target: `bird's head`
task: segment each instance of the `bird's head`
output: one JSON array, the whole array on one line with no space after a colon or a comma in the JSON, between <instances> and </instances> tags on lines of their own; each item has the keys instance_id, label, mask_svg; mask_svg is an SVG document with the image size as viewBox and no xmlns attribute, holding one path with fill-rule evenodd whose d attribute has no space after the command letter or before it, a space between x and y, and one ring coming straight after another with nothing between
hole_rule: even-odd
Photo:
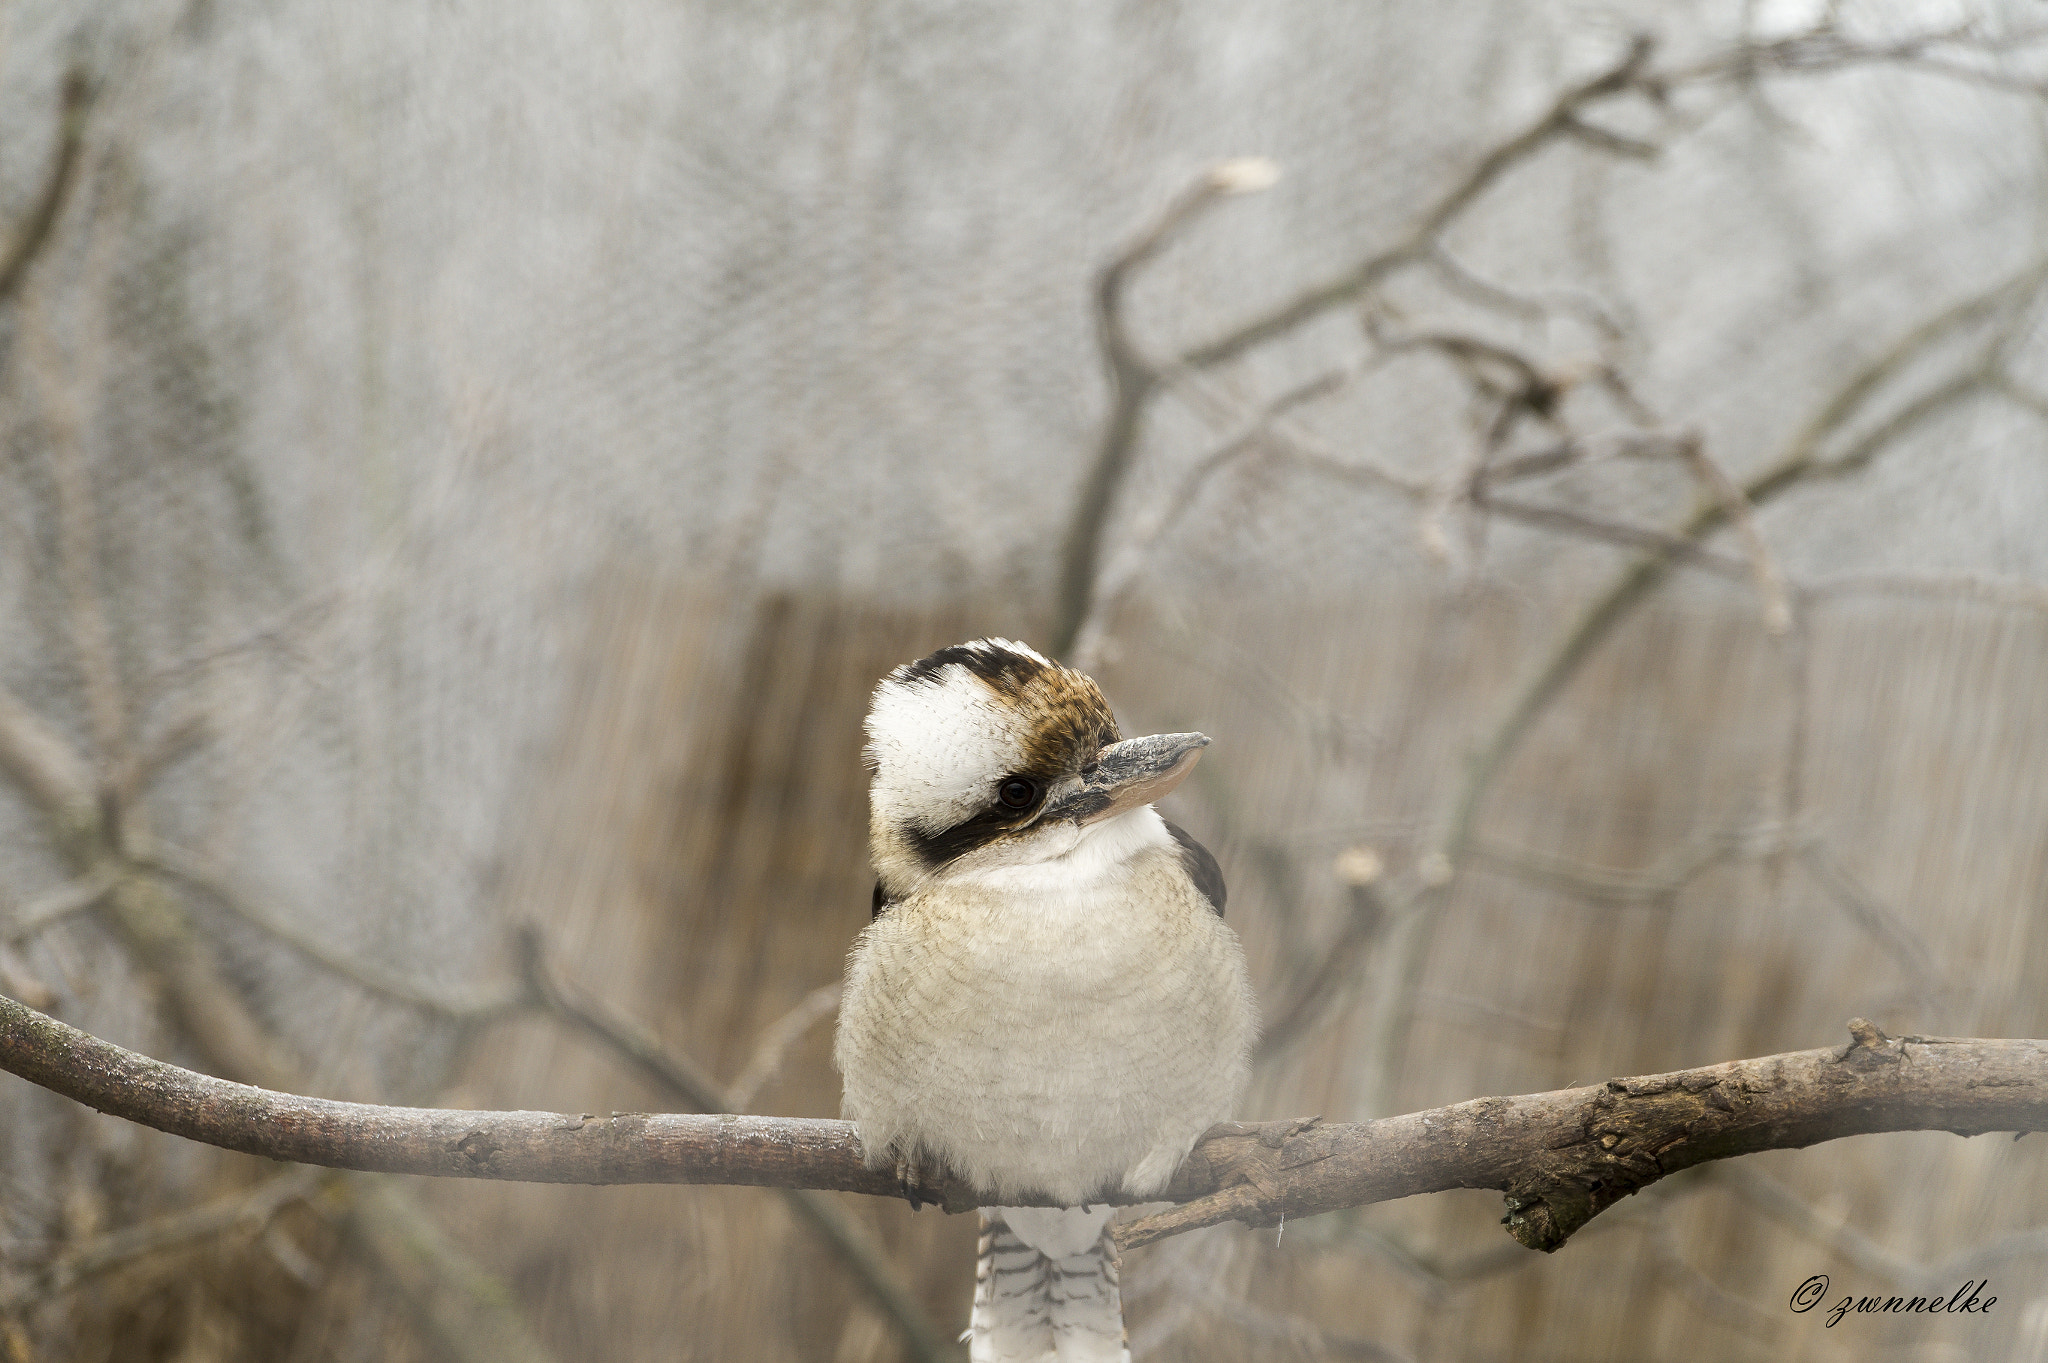
<instances>
[{"instance_id":1,"label":"bird's head","mask_svg":"<svg viewBox=\"0 0 2048 1363\"><path fill-rule=\"evenodd\" d=\"M1188 774L1209 739L1193 732L1122 740L1108 704L1091 678L1050 661L1025 645L1001 639L982 639L944 649L893 670L877 685L867 718L865 760L871 776L872 855L886 894L901 896L929 877L1044 861L1073 850L1090 827L1161 798Z\"/></svg>"}]
</instances>

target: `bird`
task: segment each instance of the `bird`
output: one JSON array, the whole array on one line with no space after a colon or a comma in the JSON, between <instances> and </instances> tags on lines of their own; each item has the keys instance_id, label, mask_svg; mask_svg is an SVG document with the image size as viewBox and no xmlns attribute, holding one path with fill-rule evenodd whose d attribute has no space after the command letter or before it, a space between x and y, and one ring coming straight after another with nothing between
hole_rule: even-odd
<instances>
[{"instance_id":1,"label":"bird","mask_svg":"<svg viewBox=\"0 0 2048 1363\"><path fill-rule=\"evenodd\" d=\"M1214 856L1152 806L1185 778L1211 740L1196 732L1124 739L1097 683L1016 641L983 637L894 668L877 683L864 724L874 890L871 919L849 952L833 1056L843 1079L842 1115L853 1122L867 1166L895 1172L912 1205L947 1174L996 1200L982 1209L968 1341L973 1363L1129 1363L1108 1196L1155 1197L1202 1134L1230 1117L1246 1083L1259 1017L1241 944L1223 920L1227 889Z\"/></svg>"}]
</instances>

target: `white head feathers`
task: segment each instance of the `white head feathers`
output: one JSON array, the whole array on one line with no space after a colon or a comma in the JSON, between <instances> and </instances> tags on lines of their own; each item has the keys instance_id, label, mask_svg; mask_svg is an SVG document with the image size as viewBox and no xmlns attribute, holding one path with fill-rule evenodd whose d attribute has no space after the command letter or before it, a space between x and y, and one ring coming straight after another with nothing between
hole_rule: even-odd
<instances>
[{"instance_id":1,"label":"white head feathers","mask_svg":"<svg viewBox=\"0 0 2048 1363\"><path fill-rule=\"evenodd\" d=\"M1092 680L1015 641L988 638L946 648L893 670L877 685L865 724L876 868L894 891L969 848L1003 836L1009 830L1000 808L990 812L999 786L1010 778L1028 778L1042 793L1074 776L1118 735L1111 710Z\"/></svg>"}]
</instances>

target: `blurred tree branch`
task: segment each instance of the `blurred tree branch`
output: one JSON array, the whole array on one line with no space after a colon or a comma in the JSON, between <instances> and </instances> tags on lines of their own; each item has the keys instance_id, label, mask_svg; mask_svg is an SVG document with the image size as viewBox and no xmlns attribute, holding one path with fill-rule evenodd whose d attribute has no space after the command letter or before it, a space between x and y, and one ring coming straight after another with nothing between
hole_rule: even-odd
<instances>
[{"instance_id":1,"label":"blurred tree branch","mask_svg":"<svg viewBox=\"0 0 2048 1363\"><path fill-rule=\"evenodd\" d=\"M275 1216L287 1204L312 1197L322 1176L305 1167L276 1175L255 1187L172 1212L142 1224L113 1230L68 1250L31 1273L14 1288L0 1295L0 1312L16 1310L38 1298L68 1291L90 1278L149 1255L180 1248L236 1230L261 1235Z\"/></svg>"},{"instance_id":2,"label":"blurred tree branch","mask_svg":"<svg viewBox=\"0 0 2048 1363\"><path fill-rule=\"evenodd\" d=\"M1509 1233L1530 1249L1555 1250L1603 1209L1670 1174L1710 1161L1881 1131L1942 1130L1964 1135L2048 1127L2048 1041L1886 1036L1868 1021L1853 1019L1848 1044L1538 1094L1488 1098L1366 1123L1225 1123L1200 1141L1163 1196L1182 1205L1118 1228L1125 1248L1230 1219L1257 1226L1451 1187L1493 1187L1507 1194ZM850 1122L718 1115L498 1112L380 1107L268 1091L187 1071L125 1050L0 997L0 1067L101 1111L191 1139L258 1156L374 1172L563 1183L696 1183L899 1195L895 1171L867 1168ZM954 1181L944 1188L948 1210L963 1210L995 1199Z\"/></svg>"},{"instance_id":3,"label":"blurred tree branch","mask_svg":"<svg viewBox=\"0 0 2048 1363\"><path fill-rule=\"evenodd\" d=\"M175 725L151 751L140 748L101 578L105 552L92 473L91 420L78 391L98 370L62 355L42 315L31 307L22 344L46 437L63 631L71 648L91 746L81 753L59 728L0 686L0 766L48 827L53 851L74 878L33 903L6 930L13 941L83 909L99 909L170 1023L215 1068L263 1084L290 1087L302 1072L298 1058L225 976L213 947L163 879L134 854L156 843L145 798L150 779L203 731L192 721ZM424 1329L451 1359L543 1362L551 1356L488 1274L436 1231L409 1193L360 1184L333 1211L338 1227L413 1298ZM86 82L76 75L67 82L61 165L76 166L82 157Z\"/></svg>"},{"instance_id":4,"label":"blurred tree branch","mask_svg":"<svg viewBox=\"0 0 2048 1363\"><path fill-rule=\"evenodd\" d=\"M53 353L45 327L35 326L27 348L48 437L66 627L86 702L90 757L33 709L0 685L0 766L44 817L75 878L28 902L0 927L0 945L22 941L73 913L102 907L174 1022L220 1071L277 1089L294 1087L298 1062L218 968L212 946L172 887L196 892L337 976L386 999L425 1010L466 1030L526 1012L540 1012L594 1039L676 1101L715 1110L729 1106L725 1092L694 1063L554 978L531 934L520 942L523 975L512 983L459 992L428 986L341 951L265 904L226 867L155 836L145 803L151 783L173 760L212 735L231 730L201 708L180 716L145 747L139 740L137 706L124 687L100 573L103 550L88 450L89 418L77 392L76 368ZM549 1356L502 1289L432 1223L408 1192L357 1179L339 1208L345 1239L387 1271L447 1357L538 1360ZM792 1210L845 1264L920 1360L950 1358L957 1352L932 1327L865 1228L817 1194L792 1191ZM47 240L83 156L88 85L76 72L67 80L58 154L40 204L0 267L0 302L16 289ZM153 680L158 687L236 650L275 640L282 627L275 626L177 665ZM194 1212L189 1225L214 1224Z\"/></svg>"},{"instance_id":5,"label":"blurred tree branch","mask_svg":"<svg viewBox=\"0 0 2048 1363\"><path fill-rule=\"evenodd\" d=\"M1884 64L2041 95L2044 83L1954 62L1942 49L1993 57L2044 41L2034 31L1996 40L1954 27L1877 44L1849 37L1829 14L1806 30L1767 42L1747 41L1698 62L1661 71L1652 67L1653 40L1639 34L1610 66L1564 91L1527 127L1490 148L1399 238L1349 268L1165 363L1151 359L1131 334L1127 298L1134 277L1205 211L1230 194L1266 188L1277 171L1263 160L1227 161L1201 177L1112 259L1097 278L1094 306L1111 403L1065 534L1050 642L1053 655L1070 659L1084 640L1094 652L1107 615L1136 572L1126 561L1104 582L1105 535L1117 497L1134 464L1149 404L1164 391L1188 393L1192 377L1290 334L1335 309L1371 301L1386 282L1409 267L1423 267L1455 292L1521 317L1544 312L1546 305L1489 284L1462 267L1444 248L1444 235L1509 172L1562 140L1628 159L1654 157L1659 144L1590 122L1587 112L1616 97L1632 95L1663 111L1679 89L1733 80L1751 82L1764 74L1810 75ZM1276 400L1188 473L1169 510L1135 533L1122 559L1141 558L1219 468L1255 444L1272 442L1283 410L1327 391L1320 379ZM1722 516L1739 528L1772 629L1782 631L1790 609L1784 585L1748 518L1753 492L1727 478L1695 439L1679 451L1723 500ZM1522 413L1547 414L1560 394L1555 379L1495 346L1495 359L1521 371L1524 382L1505 395L1488 447L1497 448ZM1561 511L1496 501L1489 508L1520 519L1626 544L1629 530ZM1471 337L1419 337L1400 343L1475 352L1487 343ZM1610 337L1618 330L1604 308L1579 299L1566 304ZM1402 476L1365 465L1356 471L1372 480L1416 493ZM1719 567L1699 551L1635 540L1636 544ZM1467 489L1476 505L1485 497L1483 458ZM1612 371L1602 377L1626 408L1633 400ZM1988 381L2010 387L2013 381L2000 373Z\"/></svg>"},{"instance_id":6,"label":"blurred tree branch","mask_svg":"<svg viewBox=\"0 0 2048 1363\"><path fill-rule=\"evenodd\" d=\"M1199 215L1227 196L1261 191L1272 184L1278 168L1257 158L1222 163L1200 178L1103 270L1096 284L1096 317L1113 406L1079 495L1062 550L1057 620L1049 641L1055 657L1070 652L1094 590L1104 527L1136 452L1144 412L1162 377L1130 336L1125 309L1126 290L1131 276Z\"/></svg>"},{"instance_id":7,"label":"blurred tree branch","mask_svg":"<svg viewBox=\"0 0 2048 1363\"><path fill-rule=\"evenodd\" d=\"M1985 34L1968 24L1887 41L1869 41L1844 32L1830 13L1809 29L1764 42L1747 42L1669 74L1672 81L1721 80L1751 81L1764 72L1791 75L1827 73L1864 66L1890 65L2024 95L2048 97L2048 82L1957 60L1955 55L1968 54L1980 59L2011 57L2048 39L2048 32L2037 28L2000 35Z\"/></svg>"},{"instance_id":8,"label":"blurred tree branch","mask_svg":"<svg viewBox=\"0 0 2048 1363\"><path fill-rule=\"evenodd\" d=\"M1881 46L1859 44L1825 27L1775 42L1747 44L1717 61L1660 75L1648 69L1649 44L1639 38L1618 66L1563 94L1539 121L1489 152L1402 239L1336 280L1171 361L1149 359L1129 330L1128 293L1136 273L1223 195L1260 188L1271 169L1258 162L1231 162L1198 182L1105 270L1098 281L1097 308L1113 403L1069 528L1053 650L1063 656L1085 655L1139 570L1147 553L1180 522L1213 479L1252 452L1295 462L1341 482L1387 488L1418 502L1469 506L1478 525L1489 515L1643 552L1604 604L1562 640L1560 650L1480 753L1461 792L1449 836L1436 853L1443 875L1427 874L1416 894L1395 896L1386 883L1370 879L1352 884L1352 909L1335 943L1282 1012L1268 1039L1269 1056L1313 1027L1392 921L1415 929L1389 958L1413 964L1427 919L1452 877L1470 866L1485 866L1582 890L1597 883L1596 868L1534 866L1528 858L1491 849L1474 832L1488 789L1541 709L1558 694L1619 619L1677 566L1754 579L1767 621L1779 633L1816 598L1870 590L1950 595L1951 585L1930 580L1787 583L1754 525L1754 508L1783 489L1764 480L1737 483L1692 436L1639 430L1609 440L1616 452L1634 441L1658 457L1685 458L1704 497L1699 514L1676 530L1641 527L1578 509L1499 495L1496 489L1606 456L1596 442L1569 434L1547 449L1517 454L1507 450L1508 437L1524 420L1547 421L1571 381L1484 337L1431 333L1393 342L1376 334L1377 355L1317 377L1267 402L1195 463L1157 514L1139 519L1114 557L1105 551L1105 529L1137 455L1150 402L1166 392L1208 415L1231 412L1205 373L1342 306L1370 306L1372 292L1397 271L1412 266L1431 271L1449 288L1505 312L1541 317L1547 304L1530 302L1469 273L1444 251L1442 236L1499 178L1548 145L1567 140L1616 156L1654 155L1657 144L1589 122L1586 107L1610 96L1631 93L1660 104L1674 84L1698 80L1750 80L1761 72L1803 73L1877 62L1892 62L2037 95L2042 84L1952 62L1935 49L1945 41L1960 50L1993 57L1998 49L1958 33ZM729 1088L630 1019L621 1018L550 971L538 936L529 934L520 942L523 971L516 982L464 992L437 990L345 953L276 911L235 881L233 870L154 838L139 806L152 777L212 730L204 713L185 717L145 745L135 732L148 709L122 697L90 567L94 538L81 468L75 464L58 468L60 493L85 520L63 517L73 643L85 660L82 688L94 741L90 759L82 758L55 728L0 689L0 763L29 794L55 830L55 843L68 857L71 879L32 899L0 927L0 944L22 939L78 911L105 909L150 977L165 987L169 1008L193 1040L227 1069L278 1087L288 1086L293 1063L216 968L197 920L171 891L176 886L212 900L345 979L375 994L469 1027L536 1010L590 1039L654 1084L670 1101L713 1111L746 1108L797 1035L830 1012L830 989L816 991L759 1037L754 1055ZM1291 412L1341 390L1381 356L1406 346L1430 350L1463 370L1476 396L1490 405L1485 444L1459 477L1436 485L1335 452L1289 421ZM1197 1188L1185 1170L1177 1194L1203 1197L1225 1216L1306 1215L1292 1208L1366 1147L1366 1132L1392 1158L1443 1133L1441 1114L1420 1114L1422 1133L1381 1123L1291 1129L1288 1124L1219 1136L1197 1152L1209 1165L1209 1185ZM2048 404L2003 369L1995 346L1980 367L1958 373L1859 433L1871 396L1919 358L1989 314L1981 311L1938 325L1934 334L1835 413L1825 411L1809 441L1805 466L1783 485L1855 474L1895 437L1976 393L1995 392L2040 415ZM843 1256L923 1358L949 1355L878 1256L865 1230L828 1199L800 1188L783 1188L795 1210ZM44 192L0 262L0 303L16 294L64 208L83 146L85 84L75 77L65 86L65 116ZM1802 861L1860 925L1877 936L1909 972L1930 964L1925 947L1813 842ZM158 1244L162 1236L209 1234L242 1221L222 1219L226 1202L175 1212L155 1223L79 1247L59 1262L89 1263L126 1246ZM1857 1071L1839 1084L1885 1077L1885 1064L1905 1074L1908 1050L1870 1031L1831 1063ZM1653 876L1641 883L1610 885L1602 902L1668 902L1698 868L1688 861L1670 878ZM1668 1172L1653 1131L1630 1128L1612 1152L1584 1152L1590 1161L1647 1155L1657 1174ZM1541 1193L1537 1204L1553 1231L1561 1223L1557 1210L1574 1211L1606 1185L1603 1181ZM1618 1102L1670 1098L1663 1106L1684 1107L1675 1094L1752 1093L1719 1080L1705 1088L1643 1089L1650 1081L1630 1081ZM1954 587L1954 594L2041 605L2040 589L2032 584L1979 584ZM1710 1304L1714 1287L1682 1262L1668 1241L1660 1241L1669 1271ZM1383 1050L1396 1051L1413 995L1396 988L1383 996L1400 1025L1384 1030ZM465 1157L491 1163L505 1147L492 1148L493 1132L465 1127ZM1741 536L1742 557L1709 546L1708 536L1725 525ZM2034 1046L2038 1043L1952 1042L1955 1051L1910 1052L1915 1057L1953 1061L1965 1046ZM363 1179L364 1198L403 1199L401 1194ZM580 1116L550 1130L594 1131L603 1125ZM1154 1218L1146 1239L1186 1227ZM484 1125L522 1114L456 1114ZM743 1119L718 1118L730 1128L703 1128L727 1136L742 1129ZM846 1152L843 1134L820 1159L841 1160ZM2025 1102L2039 1106L2038 1073L2033 1074ZM1531 1100L1479 1100L1493 1110ZM893 1194L893 1180L859 1190ZM1685 1141L1702 1141L1697 1123L1684 1131ZM403 1216L381 1222L386 1233L405 1224ZM1491 1135L1490 1117L1467 1128ZM1260 1328L1282 1330L1286 1319L1273 1317ZM428 1225L412 1227L423 1244L431 1238ZM1404 988L1418 972L1396 969ZM1337 1140L1346 1131L1357 1134L1356 1147ZM405 1115L413 1109L356 1109ZM770 1142L781 1127L763 1122ZM1557 1155L1523 1150L1534 1161ZM1132 1243L1142 1243L1135 1226L1125 1233ZM1343 1147L1322 1154L1326 1139ZM358 1243L378 1243L378 1235L368 1233ZM1724 855L1719 844L1700 855ZM1945 1121L1961 1108L1942 1107ZM1701 1115L1707 1126L1724 1119Z\"/></svg>"},{"instance_id":9,"label":"blurred tree branch","mask_svg":"<svg viewBox=\"0 0 2048 1363\"><path fill-rule=\"evenodd\" d=\"M133 830L123 840L121 855L25 906L7 929L8 937L24 937L65 915L99 903L138 871L158 873L186 883L331 972L377 995L472 1026L537 1011L585 1035L635 1070L673 1101L710 1112L742 1107L775 1064L774 1056L836 1003L837 987L813 992L775 1035L765 1036L744 1095L727 1093L706 1071L635 1024L612 1014L602 1003L560 979L548 966L539 933L529 928L520 935L521 980L453 994L406 980L376 965L344 955L266 907L203 857ZM819 1235L896 1327L919 1359L948 1359L957 1352L929 1322L868 1231L836 1205L811 1193L793 1189L787 1194L798 1219ZM49 763L40 780L54 791L79 774L66 769L63 743L50 734L51 747L30 743L21 760ZM37 734L32 714L0 688L0 716L25 717L21 733ZM234 1028L238 1035L254 1035L252 1023Z\"/></svg>"},{"instance_id":10,"label":"blurred tree branch","mask_svg":"<svg viewBox=\"0 0 2048 1363\"><path fill-rule=\"evenodd\" d=\"M1228 162L1202 178L1110 263L1097 281L1097 320L1111 391L1111 409L1070 524L1061 561L1061 580L1050 644L1054 656L1069 656L1087 618L1110 510L1134 459L1147 407L1172 371L1198 371L1215 367L1361 296L1401 267L1434 259L1442 232L1511 168L1560 137L1590 138L1595 131L1580 116L1586 105L1637 86L1652 49L1649 39L1638 37L1615 65L1561 95L1546 114L1528 128L1492 149L1395 244L1370 256L1335 279L1309 289L1263 315L1183 354L1177 364L1165 369L1147 359L1128 333L1127 288L1132 275L1200 212L1227 194L1266 188L1275 172L1264 162Z\"/></svg>"},{"instance_id":11,"label":"blurred tree branch","mask_svg":"<svg viewBox=\"0 0 2048 1363\"><path fill-rule=\"evenodd\" d=\"M1704 498L1671 539L1696 544L1726 524L1798 488L1859 473L1903 436L1975 394L1997 389L2018 329L2048 284L2048 261L2036 261L1983 291L1945 308L1909 331L1850 378L1762 471ZM1680 558L1668 549L1641 556L1596 597L1511 697L1501 717L1475 751L1443 817L1442 842L1431 856L1438 870L1394 915L1370 1032L1376 1039L1375 1110L1388 1110L1397 1059L1404 1051L1420 963L1428 949L1434 918L1474 840L1481 807L1498 776L1540 716L1623 622L1667 581ZM1917 365L1982 326L1993 333L1949 373L1888 410L1878 406L1891 387ZM1773 616L1769 586L1776 569L1758 565L1752 569L1766 588L1766 625L1791 616ZM1795 599L1801 588L1778 578L1780 588Z\"/></svg>"},{"instance_id":12,"label":"blurred tree branch","mask_svg":"<svg viewBox=\"0 0 2048 1363\"><path fill-rule=\"evenodd\" d=\"M743 1106L694 1062L560 978L550 968L537 930L520 933L521 980L455 994L408 981L376 965L348 957L265 907L204 858L152 837L139 828L125 833L118 852L75 880L24 906L7 930L8 937L24 937L65 915L94 905L125 886L131 894L152 894L145 872L183 881L331 972L375 994L472 1026L537 1011L585 1035L647 1079L671 1101L712 1112ZM902 1335L919 1360L948 1359L958 1352L930 1323L870 1233L840 1207L815 1193L793 1188L785 1193L797 1217L825 1242ZM0 718L15 717L14 730L0 724L0 760L20 769L24 785L61 794L58 804L98 815L68 784L83 773L59 737L44 733L34 714L0 687ZM837 997L837 986L810 995L779 1031L763 1039L747 1098L774 1064L774 1056L803 1029L823 1016ZM195 1025L236 1039L223 1045L272 1049L256 1023L224 997L201 1012ZM445 1310L444 1295L422 1280L409 1295ZM373 1232L355 1237L374 1251L406 1239ZM453 1253L454 1247L436 1234L430 1241ZM272 1084L284 1062L272 1057ZM3 742L11 732L20 744L15 750ZM394 1217L408 1209L385 1206Z\"/></svg>"},{"instance_id":13,"label":"blurred tree branch","mask_svg":"<svg viewBox=\"0 0 2048 1363\"><path fill-rule=\"evenodd\" d=\"M706 1113L725 1113L745 1105L686 1057L672 1051L631 1022L613 1015L601 1002L556 977L547 966L537 931L522 933L521 951L529 996L549 1014L599 1043L639 1072L671 1100ZM779 1189L792 1212L837 1255L870 1297L895 1326L915 1357L928 1362L957 1357L961 1351L934 1328L872 1234L841 1206L809 1186L795 1185ZM817 991L798 1007L801 1016L809 1004L812 1021L817 1017ZM772 1035L762 1039L771 1049L778 1039ZM835 1004L839 993L834 985L828 995Z\"/></svg>"},{"instance_id":14,"label":"blurred tree branch","mask_svg":"<svg viewBox=\"0 0 2048 1363\"><path fill-rule=\"evenodd\" d=\"M0 256L0 305L12 300L20 291L29 269L49 240L75 182L85 141L86 121L92 98L91 84L83 71L75 68L67 73L62 84L55 151L41 192L4 256Z\"/></svg>"}]
</instances>

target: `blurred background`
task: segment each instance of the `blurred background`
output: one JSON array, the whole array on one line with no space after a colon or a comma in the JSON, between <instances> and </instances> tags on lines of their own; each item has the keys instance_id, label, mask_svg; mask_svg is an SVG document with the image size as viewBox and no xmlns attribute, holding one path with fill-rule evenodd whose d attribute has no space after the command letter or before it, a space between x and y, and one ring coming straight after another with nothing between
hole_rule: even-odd
<instances>
[{"instance_id":1,"label":"blurred background","mask_svg":"<svg viewBox=\"0 0 2048 1363\"><path fill-rule=\"evenodd\" d=\"M1221 858L1269 1027L1244 1116L1353 1118L1841 1042L1854 1014L1897 1034L2048 1035L2048 11L2033 3L1436 3L794 4L129 0L0 10L0 991L127 1046L217 1074L333 1097L453 1106L837 1114L829 1045L842 955L869 914L859 716L886 667L983 633L1022 637L1092 669L1132 733L1201 728L1217 742L1170 810ZM747 1190L445 1184L291 1171L139 1130L0 1075L0 1359L37 1360L939 1359L967 1318L973 1220L871 1200ZM1658 1183L1546 1258L1506 1239L1497 1194L1445 1193L1255 1232L1223 1226L1133 1253L1124 1272L1136 1359L2048 1359L2048 1140L1902 1133L1773 1153ZM1844 1320L1790 1313L1790 1292L1824 1272L1840 1294L1992 1282L1991 1315Z\"/></svg>"}]
</instances>

